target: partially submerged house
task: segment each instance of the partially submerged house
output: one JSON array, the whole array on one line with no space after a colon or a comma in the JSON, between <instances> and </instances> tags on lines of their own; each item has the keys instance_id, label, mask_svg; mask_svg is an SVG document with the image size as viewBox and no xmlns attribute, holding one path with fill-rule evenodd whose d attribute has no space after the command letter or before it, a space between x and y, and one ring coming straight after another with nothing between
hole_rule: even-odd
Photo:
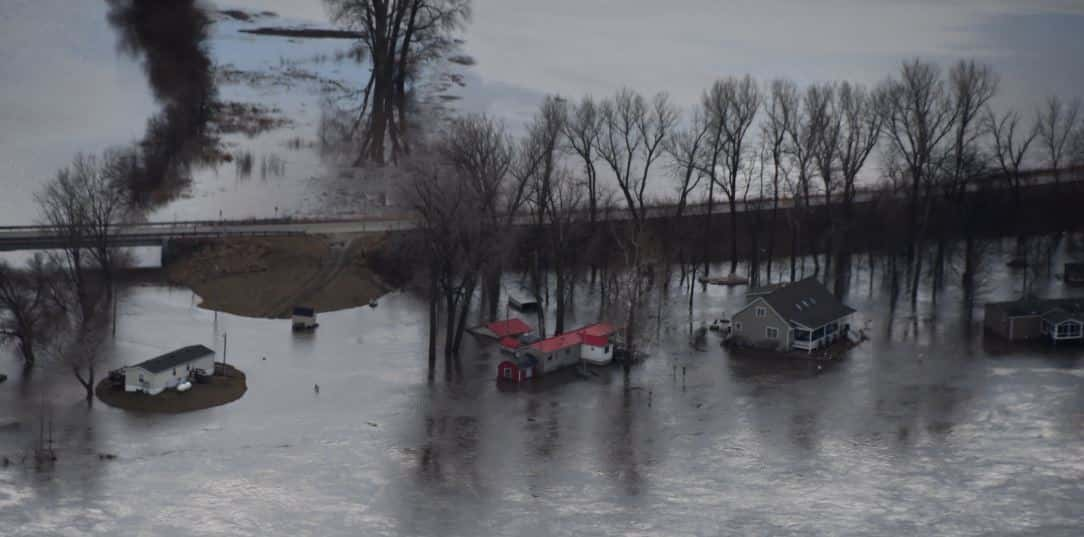
<instances>
[{"instance_id":1,"label":"partially submerged house","mask_svg":"<svg viewBox=\"0 0 1084 537\"><path fill-rule=\"evenodd\" d=\"M292 313L292 329L296 331L302 331L315 329L318 325L316 321L316 315L314 309L310 307L298 306L294 306Z\"/></svg>"},{"instance_id":2,"label":"partially submerged house","mask_svg":"<svg viewBox=\"0 0 1084 537\"><path fill-rule=\"evenodd\" d=\"M581 360L596 365L604 365L612 362L614 346L610 339L617 329L609 323L597 323L529 344L516 351L512 358L501 362L498 366L498 378L518 382L563 368L576 365Z\"/></svg>"},{"instance_id":3,"label":"partially submerged house","mask_svg":"<svg viewBox=\"0 0 1084 537\"><path fill-rule=\"evenodd\" d=\"M991 332L1011 341L1020 341L1044 339L1055 343L1066 340L1084 340L1084 298L1054 299L1043 299L1035 297L1026 297L1018 300L985 304L984 326Z\"/></svg>"},{"instance_id":4,"label":"partially submerged house","mask_svg":"<svg viewBox=\"0 0 1084 537\"><path fill-rule=\"evenodd\" d=\"M810 352L826 346L846 336L850 326L845 321L856 311L838 300L817 280L811 277L799 281L751 290L749 303L731 318L731 341L741 346L780 351L801 350Z\"/></svg>"},{"instance_id":5,"label":"partially submerged house","mask_svg":"<svg viewBox=\"0 0 1084 537\"><path fill-rule=\"evenodd\" d=\"M154 395L173 387L190 378L194 371L204 374L213 374L215 352L204 345L190 345L125 368L124 375L125 392L143 392Z\"/></svg>"}]
</instances>

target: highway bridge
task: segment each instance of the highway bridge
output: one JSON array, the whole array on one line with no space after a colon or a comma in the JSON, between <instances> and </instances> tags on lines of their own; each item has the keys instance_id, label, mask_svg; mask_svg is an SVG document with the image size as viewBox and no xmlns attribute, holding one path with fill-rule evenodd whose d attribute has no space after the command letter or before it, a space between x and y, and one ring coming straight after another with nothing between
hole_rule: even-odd
<instances>
[{"instance_id":1,"label":"highway bridge","mask_svg":"<svg viewBox=\"0 0 1084 537\"><path fill-rule=\"evenodd\" d=\"M401 214L381 217L366 216L331 218L290 218L239 220L213 220L119 224L112 233L111 242L117 247L162 246L175 239L217 239L233 237L258 237L349 234L412 230L419 224L411 215ZM0 251L36 250L62 248L70 244L62 228L44 225L0 227ZM619 221L631 219L628 209L619 208L600 211L600 218L605 221ZM751 200L736 204L736 213L768 208L771 200ZM672 216L675 211L672 205L655 205L647 209L647 219ZM884 193L874 189L863 189L856 192L854 201L859 204L871 201ZM685 208L684 216L706 215L706 204L694 203ZM1025 189L1050 182L1050 178L1041 174L1035 174L1024 183ZM1084 174L1078 174L1061 180L1063 185L1076 186L1084 183ZM731 210L725 200L716 200L713 210L713 214L726 214ZM824 195L812 195L808 203L812 206L824 205ZM513 220L518 225L529 225L532 221L529 215L522 214ZM794 199L780 199L779 206L782 210L794 207ZM1006 188L1000 181L993 181L991 186L997 189ZM895 193L895 197L905 198L905 194ZM972 183L970 190L975 190L979 186ZM88 236L86 246L91 246ZM586 220L586 212L581 219Z\"/></svg>"},{"instance_id":2,"label":"highway bridge","mask_svg":"<svg viewBox=\"0 0 1084 537\"><path fill-rule=\"evenodd\" d=\"M379 232L413 229L415 223L406 217L376 219L369 217L349 219L276 219L233 221L188 221L120 224L111 232L110 243L117 247L164 246L169 240L186 239L217 239L233 237L261 237ZM71 241L64 229L45 225L0 227L0 251L37 250L63 248L71 245ZM86 237L84 246L91 246L90 237Z\"/></svg>"}]
</instances>

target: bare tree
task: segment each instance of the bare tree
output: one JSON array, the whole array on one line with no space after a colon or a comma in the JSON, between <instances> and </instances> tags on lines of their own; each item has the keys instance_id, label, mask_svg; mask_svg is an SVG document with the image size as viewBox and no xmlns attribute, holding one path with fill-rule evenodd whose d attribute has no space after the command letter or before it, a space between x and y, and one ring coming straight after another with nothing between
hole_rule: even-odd
<instances>
[{"instance_id":1,"label":"bare tree","mask_svg":"<svg viewBox=\"0 0 1084 537\"><path fill-rule=\"evenodd\" d=\"M602 126L602 118L599 108L591 97L585 97L578 105L571 105L567 121L564 126L564 132L568 145L571 149L582 162L587 189L587 198L589 222L593 227L596 223L599 206L599 195L598 174L596 164L600 158L598 152L599 136Z\"/></svg>"},{"instance_id":2,"label":"bare tree","mask_svg":"<svg viewBox=\"0 0 1084 537\"><path fill-rule=\"evenodd\" d=\"M978 141L985 132L980 114L997 92L999 80L995 72L987 65L979 64L972 60L961 60L950 70L950 85L957 112L957 116L952 135L952 144L947 173L943 173L945 184L943 190L950 203L958 209L958 217L964 238L964 266L961 277L965 290L973 290L973 279L978 269L977 262L978 250L975 243L974 216L975 205L968 195L971 179L985 173L987 165ZM943 281L943 270L947 248L945 234L940 234L938 242L938 248L935 264L934 289L939 289Z\"/></svg>"},{"instance_id":3,"label":"bare tree","mask_svg":"<svg viewBox=\"0 0 1084 537\"><path fill-rule=\"evenodd\" d=\"M518 182L524 184L530 194L527 201L531 210L531 220L537 234L542 234L546 223L547 205L552 199L552 190L559 170L560 146L567 118L567 109L563 100L556 96L548 96L543 102L538 113L527 126L527 134L521 141L517 159L512 168L512 174ZM529 261L531 286L531 292L540 305L548 304L548 279L544 276L543 263L544 252L536 250ZM539 332L543 336L546 332L545 307L541 307L537 309Z\"/></svg>"},{"instance_id":4,"label":"bare tree","mask_svg":"<svg viewBox=\"0 0 1084 537\"><path fill-rule=\"evenodd\" d=\"M429 260L432 286L437 292L430 296L430 369L435 361L438 305L443 299L445 328L444 354L448 360L456 354L461 329L465 328L464 318L469 308L477 280L478 261L476 240L482 224L465 180L449 165L438 159L417 159L412 162L411 174L406 195L418 218L420 234Z\"/></svg>"},{"instance_id":5,"label":"bare tree","mask_svg":"<svg viewBox=\"0 0 1084 537\"><path fill-rule=\"evenodd\" d=\"M666 142L665 149L671 160L671 173L676 180L678 199L674 214L675 227L679 225L685 213L690 197L699 188L704 176L701 165L708 142L710 126L700 109L696 108L692 113L689 125L676 131ZM681 284L687 283L689 314L691 323L696 278L695 273L699 261L691 250L691 242L686 240L678 240L676 245L677 249L677 260L681 269ZM673 241L666 240L664 245L671 253L674 246ZM667 255L667 267L672 262L671 255Z\"/></svg>"},{"instance_id":6,"label":"bare tree","mask_svg":"<svg viewBox=\"0 0 1084 537\"><path fill-rule=\"evenodd\" d=\"M478 247L487 249L482 286L482 307L490 321L496 318L500 294L500 278L506 262L506 253L514 239L508 231L513 227L514 219L527 198L528 192L526 178L515 179L511 171L516 158L513 142L501 124L488 117L480 115L470 115L450 121L447 131L437 148L440 157L451 166L465 182L478 208L478 217L484 220L483 236Z\"/></svg>"},{"instance_id":7,"label":"bare tree","mask_svg":"<svg viewBox=\"0 0 1084 537\"><path fill-rule=\"evenodd\" d=\"M601 106L602 126L600 131L598 153L614 174L637 233L641 230L647 216L646 189L652 166L663 153L663 143L678 120L678 114L670 103L667 94L657 94L649 104L640 94L623 88L611 99L604 101Z\"/></svg>"},{"instance_id":8,"label":"bare tree","mask_svg":"<svg viewBox=\"0 0 1084 537\"><path fill-rule=\"evenodd\" d=\"M830 233L835 236L833 254L837 259L835 267L834 292L840 297L843 293L845 284L849 279L849 262L844 262L844 258L849 258L849 245L854 218L857 179L869 156L877 145L883 125L883 115L880 109L883 98L881 94L871 94L863 86L842 82L837 92L837 112L840 116L837 155L840 180L842 215L831 218ZM830 217L838 214L832 211Z\"/></svg>"},{"instance_id":9,"label":"bare tree","mask_svg":"<svg viewBox=\"0 0 1084 537\"><path fill-rule=\"evenodd\" d=\"M986 109L985 122L992 139L991 151L994 155L1004 178L1012 194L1016 208L1020 208L1022 204L1022 193L1023 165L1031 145L1038 135L1038 131L1034 126L1027 128L1020 125L1020 115L1012 110L998 116L991 108Z\"/></svg>"},{"instance_id":10,"label":"bare tree","mask_svg":"<svg viewBox=\"0 0 1084 537\"><path fill-rule=\"evenodd\" d=\"M371 63L370 77L362 92L355 128L365 122L359 159L382 163L386 160L385 141L390 139L392 160L409 151L408 84L418 73L420 67L439 57L453 42L451 34L461 28L471 15L470 0L324 0L331 20L360 32Z\"/></svg>"},{"instance_id":11,"label":"bare tree","mask_svg":"<svg viewBox=\"0 0 1084 537\"><path fill-rule=\"evenodd\" d=\"M731 273L736 273L738 260L737 241L737 217L738 183L747 151L748 135L755 119L761 100L759 88L750 75L739 78L732 77L715 82L702 98L704 108L709 121L713 125L711 146L713 154L706 160L705 171L710 177L713 184L719 186L727 197L729 203L731 228Z\"/></svg>"},{"instance_id":12,"label":"bare tree","mask_svg":"<svg viewBox=\"0 0 1084 537\"><path fill-rule=\"evenodd\" d=\"M61 239L60 253L50 256L64 278L53 295L69 326L64 332L65 338L55 338L52 354L66 362L85 389L88 403L92 402L98 350L108 319L105 310L114 298L112 284L117 266L117 258L112 242L117 225L123 222L128 214L125 194L121 180L110 172L109 163L115 162L114 157L107 156L107 165L99 165L95 158L79 154L70 168L63 169L36 197L45 221Z\"/></svg>"},{"instance_id":13,"label":"bare tree","mask_svg":"<svg viewBox=\"0 0 1084 537\"><path fill-rule=\"evenodd\" d=\"M928 196L923 196L924 192L928 192L936 173L941 167L945 154L943 143L952 131L958 115L958 111L936 65L915 60L902 64L900 78L889 80L886 86L884 113L885 130L892 150L887 154L902 161L899 169L905 173L908 181L909 211L907 257L912 266L911 303L914 308L917 304L918 281L922 270L922 259L917 252L924 233L923 207L928 207Z\"/></svg>"},{"instance_id":14,"label":"bare tree","mask_svg":"<svg viewBox=\"0 0 1084 537\"><path fill-rule=\"evenodd\" d=\"M545 236L556 284L555 293L555 303L554 335L565 332L565 322L571 298L577 251L577 242L582 223L577 220L583 205L584 192L583 185L565 170L561 169L556 173L554 182L548 192L549 199L544 203L546 226Z\"/></svg>"},{"instance_id":15,"label":"bare tree","mask_svg":"<svg viewBox=\"0 0 1084 537\"><path fill-rule=\"evenodd\" d=\"M22 358L24 371L29 372L36 364L38 357L38 350L49 338L49 327L56 320L58 311L53 293L54 287L52 280L54 274L41 253L35 255L24 270L16 269L0 260L0 342L10 343L14 345Z\"/></svg>"},{"instance_id":16,"label":"bare tree","mask_svg":"<svg viewBox=\"0 0 1084 537\"><path fill-rule=\"evenodd\" d=\"M787 139L786 148L794 175L790 180L789 190L793 200L793 207L789 213L791 218L791 235L790 278L793 282L797 277L797 265L802 242L807 240L799 226L811 213L812 182L815 175L815 159L816 147L820 138L817 132L817 111L811 111L806 103L800 98L796 87L784 94L788 106L794 110L794 118L786 132Z\"/></svg>"},{"instance_id":17,"label":"bare tree","mask_svg":"<svg viewBox=\"0 0 1084 537\"><path fill-rule=\"evenodd\" d=\"M838 188L837 161L840 150L841 115L836 108L836 87L832 84L813 84L807 88L804 100L804 109L808 118L807 126L809 130L811 147L814 161L823 186L823 209L831 224L832 220L832 192ZM832 229L829 225L826 236L816 241L817 245L827 240L825 271L830 271L830 258L827 254L831 251ZM820 272L819 249L812 251L815 267L815 274Z\"/></svg>"},{"instance_id":18,"label":"bare tree","mask_svg":"<svg viewBox=\"0 0 1084 537\"><path fill-rule=\"evenodd\" d=\"M665 153L664 144L678 120L678 115L665 94L657 94L649 104L642 96L625 88L601 105L602 125L599 140L599 154L614 174L625 203L625 208L632 222L631 234L615 236L615 241L624 255L623 270L610 274L611 282L627 282L631 287L621 285L611 288L637 293L645 292L644 228L647 217L646 187L651 175L651 167ZM617 304L627 307L625 337L630 343L640 337L639 308L643 303L640 294L629 300L620 297L621 291L608 294ZM625 277L625 270L632 275Z\"/></svg>"},{"instance_id":19,"label":"bare tree","mask_svg":"<svg viewBox=\"0 0 1084 537\"><path fill-rule=\"evenodd\" d=\"M1080 115L1081 102L1079 98L1074 99L1068 103L1064 103L1058 96L1051 96L1037 114L1036 128L1039 142L1044 152L1044 156L1047 163L1051 168L1056 186L1060 181L1061 167L1065 162L1071 148L1070 143Z\"/></svg>"},{"instance_id":20,"label":"bare tree","mask_svg":"<svg viewBox=\"0 0 1084 537\"><path fill-rule=\"evenodd\" d=\"M769 98L765 100L764 110L767 117L762 126L761 139L770 157L771 163L771 213L769 226L772 231L769 235L766 254L767 260L766 268L768 283L771 283L772 265L775 253L775 237L778 226L778 217L780 196L787 172L786 163L786 144L788 132L792 130L798 111L798 98L797 87L793 82L782 79L772 80L770 85Z\"/></svg>"}]
</instances>

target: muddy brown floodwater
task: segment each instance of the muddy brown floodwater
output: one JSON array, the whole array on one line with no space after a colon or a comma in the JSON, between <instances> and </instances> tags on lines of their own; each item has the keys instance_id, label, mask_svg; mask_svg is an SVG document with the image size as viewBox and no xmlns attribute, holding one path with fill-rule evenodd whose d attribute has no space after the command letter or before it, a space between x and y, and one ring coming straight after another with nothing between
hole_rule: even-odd
<instances>
[{"instance_id":1,"label":"muddy brown floodwater","mask_svg":"<svg viewBox=\"0 0 1084 537\"><path fill-rule=\"evenodd\" d=\"M77 384L63 372L23 381L15 374L0 390L0 454L13 458L30 445L43 392L52 412L59 461L50 471L19 464L0 469L0 525L7 536L156 534L160 535L803 535L1081 535L1084 473L1084 369L1080 349L1010 348L985 339L976 324L963 322L959 293L948 289L935 308L924 295L916 317L904 305L892 314L878 284L871 297L860 273L847 300L861 312L857 326L869 319L872 338L849 353L845 360L821 371L803 361L735 357L711 342L706 352L688 351L685 301L677 296L666 309L658 348L626 377L620 368L600 369L587 380L565 371L514 388L493 381L497 352L470 347L455 368L439 363L434 381L427 381L425 302L407 293L392 293L371 307L322 314L315 334L294 335L288 321L236 317L199 309L190 291L157 287L133 287L122 301L119 334L110 351L112 366L134 362L180 344L204 343L220 349L228 333L228 361L246 371L249 389L242 399L224 406L178 415L134 415L98 402L89 412L80 401ZM695 299L696 322L733 312L744 290L711 287ZM983 300L1013 296L1019 286L1009 274L984 277ZM1035 286L1039 293L1065 294L1059 283L1050 279ZM573 324L591 319L583 311Z\"/></svg>"}]
</instances>

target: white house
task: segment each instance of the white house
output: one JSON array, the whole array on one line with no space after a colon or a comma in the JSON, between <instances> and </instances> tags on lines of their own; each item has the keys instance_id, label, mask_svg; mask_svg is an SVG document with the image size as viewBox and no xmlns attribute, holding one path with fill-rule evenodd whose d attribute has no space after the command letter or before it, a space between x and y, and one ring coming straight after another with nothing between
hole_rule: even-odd
<instances>
[{"instance_id":1,"label":"white house","mask_svg":"<svg viewBox=\"0 0 1084 537\"><path fill-rule=\"evenodd\" d=\"M124 371L126 392L140 391L155 395L188 379L194 369L210 375L214 372L214 351L202 345L193 345L178 349L135 365L126 367Z\"/></svg>"}]
</instances>

